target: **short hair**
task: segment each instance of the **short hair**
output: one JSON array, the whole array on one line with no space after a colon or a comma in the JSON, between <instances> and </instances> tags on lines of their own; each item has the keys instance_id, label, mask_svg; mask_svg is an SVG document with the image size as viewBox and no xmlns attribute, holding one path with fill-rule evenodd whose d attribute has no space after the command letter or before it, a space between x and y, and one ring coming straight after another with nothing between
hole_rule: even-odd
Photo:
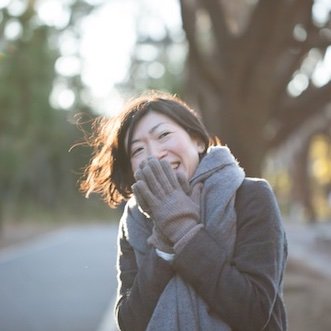
<instances>
[{"instance_id":1,"label":"short hair","mask_svg":"<svg viewBox=\"0 0 331 331\"><path fill-rule=\"evenodd\" d=\"M203 153L204 154L209 146L221 144L216 137L211 138L207 130L196 112L182 100L175 96L164 92L156 91L149 91L128 102L120 114L110 118L100 116L94 121L92 127L94 131L88 142L93 149L91 161L85 169L83 177L80 184L81 191L85 193L87 197L93 192L101 194L104 199L111 207L115 207L132 195L132 191L131 187L134 182L134 177L132 172L129 154L133 132L138 122L149 112L156 112L164 115L170 118L185 130L190 136L201 140L205 147ZM128 136L128 144L126 147L125 140Z\"/></svg>"}]
</instances>

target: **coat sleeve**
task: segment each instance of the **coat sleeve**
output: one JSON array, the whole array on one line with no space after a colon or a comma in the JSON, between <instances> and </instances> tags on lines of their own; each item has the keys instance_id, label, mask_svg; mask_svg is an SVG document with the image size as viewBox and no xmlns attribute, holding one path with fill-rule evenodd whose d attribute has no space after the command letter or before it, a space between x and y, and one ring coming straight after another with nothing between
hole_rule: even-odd
<instances>
[{"instance_id":1,"label":"coat sleeve","mask_svg":"<svg viewBox=\"0 0 331 331\"><path fill-rule=\"evenodd\" d=\"M265 180L255 181L245 180L244 185L239 189L236 200L237 222L237 235L234 253L231 258L227 259L218 242L203 228L194 236L176 256L173 263L175 269L197 292L207 302L211 313L215 313L235 331L279 330L286 331L286 319L282 296L282 280L287 254L287 246L279 209L272 190Z\"/></svg>"},{"instance_id":2,"label":"coat sleeve","mask_svg":"<svg viewBox=\"0 0 331 331\"><path fill-rule=\"evenodd\" d=\"M156 255L155 250L151 248L147 253L140 268L138 270L134 251L127 240L124 232L121 226L119 230L118 249L118 295L115 309L115 313L120 330L131 331L139 331L145 330L151 317L160 295L173 275L174 271L168 263Z\"/></svg>"}]
</instances>

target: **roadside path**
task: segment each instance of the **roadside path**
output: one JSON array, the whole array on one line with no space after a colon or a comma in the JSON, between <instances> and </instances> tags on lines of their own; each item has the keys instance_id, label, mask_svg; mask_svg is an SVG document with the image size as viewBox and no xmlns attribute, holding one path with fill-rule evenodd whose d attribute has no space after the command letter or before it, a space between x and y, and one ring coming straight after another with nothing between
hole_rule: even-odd
<instances>
[{"instance_id":1,"label":"roadside path","mask_svg":"<svg viewBox=\"0 0 331 331\"><path fill-rule=\"evenodd\" d=\"M112 225L92 225L74 226L53 232L14 247L0 250L0 331L116 331L113 312L116 290L116 246L117 224ZM330 311L329 288L331 277L331 223L324 223L315 225L286 224L289 249L289 260L285 284L285 292L289 306L289 318L291 331L302 331L311 330L312 324L317 331L329 330L330 322L326 311ZM313 305L307 303L313 298L315 300Z\"/></svg>"},{"instance_id":2,"label":"roadside path","mask_svg":"<svg viewBox=\"0 0 331 331\"><path fill-rule=\"evenodd\" d=\"M327 222L310 225L308 224L286 224L286 229L289 247L289 258L301 262L322 275L331 279L331 222Z\"/></svg>"},{"instance_id":3,"label":"roadside path","mask_svg":"<svg viewBox=\"0 0 331 331\"><path fill-rule=\"evenodd\" d=\"M331 331L331 228L331 222L312 225L304 224L286 224L289 247L289 258L285 274L284 289L285 301L288 315L289 331Z\"/></svg>"},{"instance_id":4,"label":"roadside path","mask_svg":"<svg viewBox=\"0 0 331 331\"><path fill-rule=\"evenodd\" d=\"M105 314L113 302L116 291L116 272L115 268L116 256L116 243L117 225L84 225L61 230L13 248L0 250L0 331L98 331L101 327Z\"/></svg>"}]
</instances>

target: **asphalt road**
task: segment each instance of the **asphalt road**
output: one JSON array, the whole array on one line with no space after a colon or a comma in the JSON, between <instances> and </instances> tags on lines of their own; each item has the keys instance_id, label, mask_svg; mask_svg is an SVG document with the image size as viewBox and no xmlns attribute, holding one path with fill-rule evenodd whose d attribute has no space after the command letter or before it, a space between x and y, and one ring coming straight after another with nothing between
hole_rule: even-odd
<instances>
[{"instance_id":1,"label":"asphalt road","mask_svg":"<svg viewBox=\"0 0 331 331\"><path fill-rule=\"evenodd\" d=\"M109 331L111 331L112 315L111 313L116 291L116 241L117 229L116 225L95 225L89 226L75 227L59 231L18 248L0 251L0 331L101 331L106 322Z\"/></svg>"}]
</instances>

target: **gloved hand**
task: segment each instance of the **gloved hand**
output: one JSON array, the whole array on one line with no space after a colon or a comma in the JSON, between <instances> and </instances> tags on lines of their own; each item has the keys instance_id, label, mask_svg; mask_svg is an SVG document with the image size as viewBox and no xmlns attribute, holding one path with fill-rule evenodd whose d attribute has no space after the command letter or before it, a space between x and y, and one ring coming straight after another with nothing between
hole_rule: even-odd
<instances>
[{"instance_id":1,"label":"gloved hand","mask_svg":"<svg viewBox=\"0 0 331 331\"><path fill-rule=\"evenodd\" d=\"M168 162L164 160L158 160L155 158L151 158L138 169L135 175L136 181L132 188L137 201L144 212L150 215L154 222L156 227L163 235L169 239L172 244L176 244L185 234L198 224L199 220L199 205L192 200L185 192L181 186L185 184L181 175L178 180L175 173Z\"/></svg>"},{"instance_id":2,"label":"gloved hand","mask_svg":"<svg viewBox=\"0 0 331 331\"><path fill-rule=\"evenodd\" d=\"M161 251L172 254L174 253L173 245L160 231L155 225L153 228L152 235L147 239L147 243L151 245L155 248L159 249Z\"/></svg>"},{"instance_id":3,"label":"gloved hand","mask_svg":"<svg viewBox=\"0 0 331 331\"><path fill-rule=\"evenodd\" d=\"M153 247L158 249L161 251L168 253L173 254L174 252L173 244L164 236L156 226L154 226L153 229L152 234L147 240L148 244L152 245ZM177 179L181 186L184 192L189 196L191 192L191 188L187 180L185 175L181 173L176 173ZM145 205L145 209L149 208Z\"/></svg>"}]
</instances>

